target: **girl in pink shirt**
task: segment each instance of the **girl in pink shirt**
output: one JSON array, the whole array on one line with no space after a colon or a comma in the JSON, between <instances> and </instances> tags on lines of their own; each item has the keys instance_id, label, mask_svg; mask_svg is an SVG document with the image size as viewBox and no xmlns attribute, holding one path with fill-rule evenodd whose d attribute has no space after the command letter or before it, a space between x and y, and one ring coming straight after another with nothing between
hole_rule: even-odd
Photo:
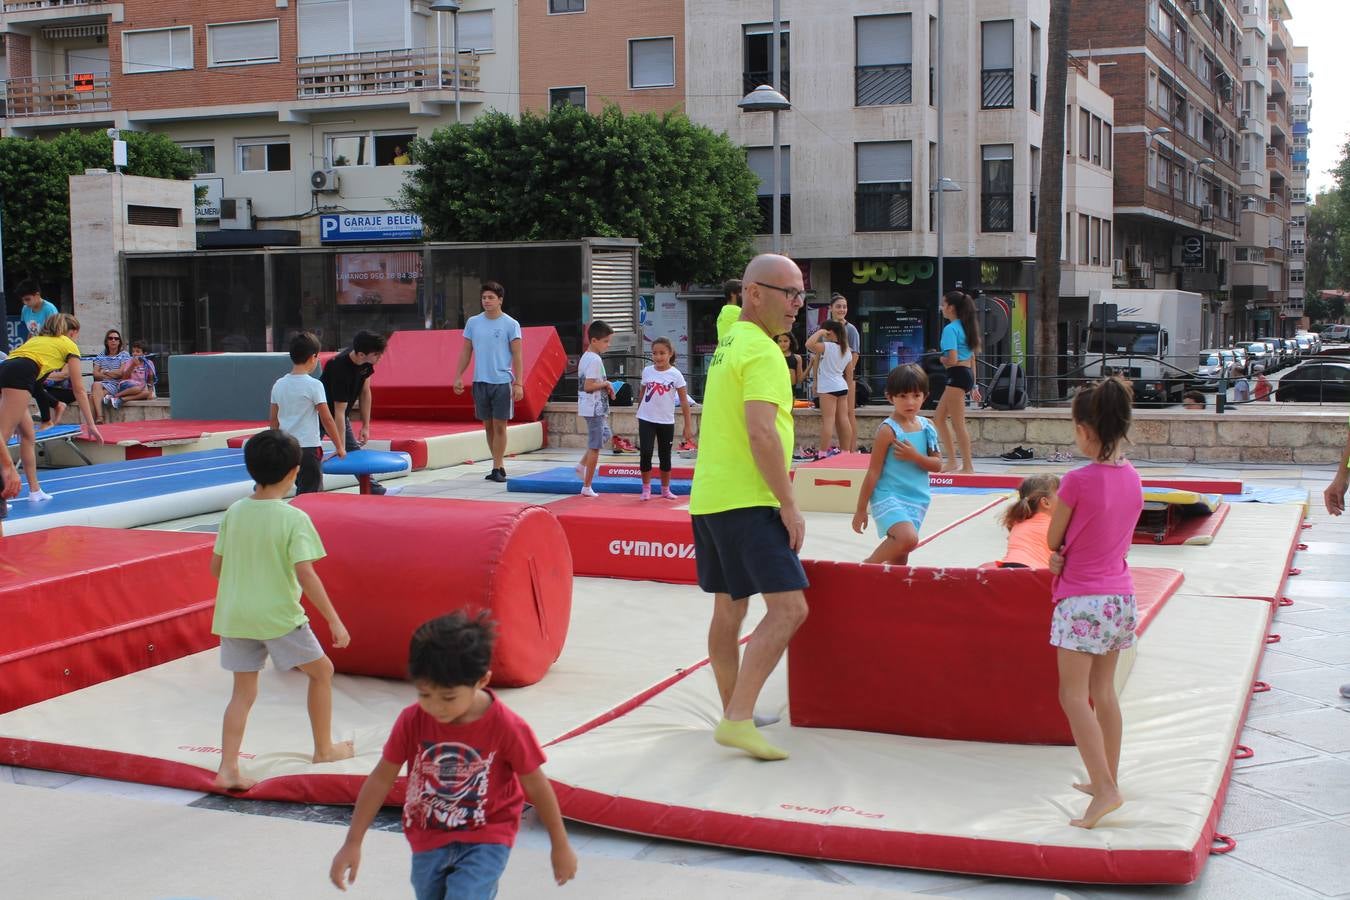
<instances>
[{"instance_id":1,"label":"girl in pink shirt","mask_svg":"<svg viewBox=\"0 0 1350 900\"><path fill-rule=\"evenodd\" d=\"M1118 651L1133 645L1135 622L1134 585L1125 559L1142 506L1142 486L1137 472L1121 455L1130 425L1133 395L1128 381L1111 377L1082 390L1072 400L1076 447L1093 462L1066 474L1060 484L1047 535L1048 546L1056 552L1052 558L1054 610L1050 643L1058 648L1059 696L1077 747L1088 773L1088 783L1073 786L1093 797L1082 817L1070 821L1075 827L1090 828L1123 803L1117 781L1123 723L1114 684Z\"/></svg>"}]
</instances>

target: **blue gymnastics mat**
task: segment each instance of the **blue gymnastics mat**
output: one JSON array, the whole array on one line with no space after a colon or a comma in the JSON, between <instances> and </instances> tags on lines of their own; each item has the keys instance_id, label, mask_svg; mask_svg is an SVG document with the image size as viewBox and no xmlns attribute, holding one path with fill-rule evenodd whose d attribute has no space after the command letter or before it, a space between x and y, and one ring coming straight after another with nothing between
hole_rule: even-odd
<instances>
[{"instance_id":1,"label":"blue gymnastics mat","mask_svg":"<svg viewBox=\"0 0 1350 900\"><path fill-rule=\"evenodd\" d=\"M508 492L578 494L582 487L582 482L572 466L562 466L526 475L513 475L507 478ZM641 478L602 477L598 475L593 479L592 487L597 493L638 494L641 490ZM691 480L672 479L670 487L675 495L689 495L691 487ZM659 472L653 471L653 488L659 490Z\"/></svg>"}]
</instances>

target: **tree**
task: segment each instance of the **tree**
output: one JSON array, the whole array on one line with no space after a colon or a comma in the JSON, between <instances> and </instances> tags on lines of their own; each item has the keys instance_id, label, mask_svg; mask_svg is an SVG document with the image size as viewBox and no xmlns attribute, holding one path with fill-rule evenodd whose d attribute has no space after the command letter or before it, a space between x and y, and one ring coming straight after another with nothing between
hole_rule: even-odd
<instances>
[{"instance_id":1,"label":"tree","mask_svg":"<svg viewBox=\"0 0 1350 900\"><path fill-rule=\"evenodd\" d=\"M95 167L112 168L112 142L105 132L85 133L69 131L49 140L18 138L0 138L0 196L3 200L3 235L5 284L10 285L23 278L64 282L70 278L70 236L69 177ZM191 154L160 133L122 132L128 146L127 174L183 180L191 179L199 167Z\"/></svg>"},{"instance_id":2,"label":"tree","mask_svg":"<svg viewBox=\"0 0 1350 900\"><path fill-rule=\"evenodd\" d=\"M1334 273L1343 272L1344 266L1339 256L1334 211L1341 203L1339 191L1334 189L1317 196L1316 201L1308 207L1306 226L1306 250L1305 311L1311 320L1325 320L1330 317L1319 296L1322 290L1341 288L1342 284L1334 277Z\"/></svg>"},{"instance_id":3,"label":"tree","mask_svg":"<svg viewBox=\"0 0 1350 900\"><path fill-rule=\"evenodd\" d=\"M752 237L758 229L757 180L747 166L745 149L676 113L627 115L612 105L596 116L576 107L560 106L541 116L526 111L518 120L499 111L437 130L430 138L414 140L410 153L419 166L409 173L397 203L421 216L429 239L468 241L560 240L587 237L631 237L640 240L643 259L660 283L717 281L741 269L752 253Z\"/></svg>"},{"instance_id":4,"label":"tree","mask_svg":"<svg viewBox=\"0 0 1350 900\"><path fill-rule=\"evenodd\" d=\"M1035 322L1034 397L1044 400L1052 396L1050 376L1057 374L1060 268L1062 238L1065 117L1068 70L1068 47L1071 0L1051 0L1048 26L1043 128L1041 147L1042 166L1039 186L1036 253L1037 277L1035 297Z\"/></svg>"}]
</instances>

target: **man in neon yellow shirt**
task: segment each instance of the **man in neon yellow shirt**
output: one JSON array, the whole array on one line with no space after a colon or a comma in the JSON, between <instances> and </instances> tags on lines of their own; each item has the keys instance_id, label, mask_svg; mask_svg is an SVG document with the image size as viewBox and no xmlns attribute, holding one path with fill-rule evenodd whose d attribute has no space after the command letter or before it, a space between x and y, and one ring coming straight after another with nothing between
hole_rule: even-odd
<instances>
[{"instance_id":1,"label":"man in neon yellow shirt","mask_svg":"<svg viewBox=\"0 0 1350 900\"><path fill-rule=\"evenodd\" d=\"M725 710L714 740L766 760L786 759L788 753L768 743L756 728L752 713L759 693L808 611L803 591L808 583L797 555L805 535L805 521L797 507L788 475L793 438L791 382L774 336L791 329L802 306L803 279L799 268L787 257L765 254L752 259L743 276L743 305L740 317L725 329L708 369L700 430L701 443L690 498L699 586L716 597L709 633L709 656ZM750 595L762 594L768 609L740 659L739 636Z\"/></svg>"},{"instance_id":2,"label":"man in neon yellow shirt","mask_svg":"<svg viewBox=\"0 0 1350 900\"><path fill-rule=\"evenodd\" d=\"M1346 445L1339 465L1332 481L1324 491L1324 502L1327 512L1333 516L1339 516L1344 513L1347 488L1350 484L1350 435L1348 435ZM1343 698L1350 699L1350 683L1340 686L1340 694Z\"/></svg>"}]
</instances>

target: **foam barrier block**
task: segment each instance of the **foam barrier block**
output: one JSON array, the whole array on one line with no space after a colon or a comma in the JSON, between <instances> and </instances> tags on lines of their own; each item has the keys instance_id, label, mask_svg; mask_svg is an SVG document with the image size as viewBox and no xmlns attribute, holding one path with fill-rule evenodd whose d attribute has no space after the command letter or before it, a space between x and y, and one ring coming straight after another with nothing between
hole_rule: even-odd
<instances>
[{"instance_id":1,"label":"foam barrier block","mask_svg":"<svg viewBox=\"0 0 1350 900\"><path fill-rule=\"evenodd\" d=\"M898 567L803 560L810 583L806 593L810 614L793 638L788 651L788 689L792 725L888 733L939 739L1032 744L1072 744L1071 732L1059 704L1056 649L1048 643L1052 610L1050 574L1047 570ZM1169 569L1133 569L1140 617L1136 633L1142 635L1164 602L1181 585L1182 573Z\"/></svg>"},{"instance_id":2,"label":"foam barrier block","mask_svg":"<svg viewBox=\"0 0 1350 900\"><path fill-rule=\"evenodd\" d=\"M432 330L427 331L399 331L390 336L387 349L371 380L373 407L379 416L394 419L457 421L475 420L471 383L472 365L465 374L465 391L457 395L452 391L463 341L463 330ZM550 326L522 328L523 399L514 404L513 422L528 422L540 419L549 396L566 370L567 356L555 329Z\"/></svg>"},{"instance_id":3,"label":"foam barrier block","mask_svg":"<svg viewBox=\"0 0 1350 900\"><path fill-rule=\"evenodd\" d=\"M497 641L492 664L494 686L519 687L539 681L562 652L570 622L573 564L562 527L548 510L540 506L482 501L321 493L303 495L292 502L310 515L329 555L315 564L337 612L353 637L348 648L333 649L326 623L310 608L311 625L340 673L405 678L409 639L416 627L428 620L460 609L471 615L488 610L497 624Z\"/></svg>"},{"instance_id":4,"label":"foam barrier block","mask_svg":"<svg viewBox=\"0 0 1350 900\"><path fill-rule=\"evenodd\" d=\"M117 530L68 526L0 538L0 663L0 713L89 686L216 646L219 640L210 633L216 587L209 565L215 536L197 533Z\"/></svg>"},{"instance_id":5,"label":"foam barrier block","mask_svg":"<svg viewBox=\"0 0 1350 900\"><path fill-rule=\"evenodd\" d=\"M630 495L604 494L597 498L574 497L548 505L561 524L570 546L575 575L605 577L684 584L697 584L691 519L687 507L672 507L670 501L658 500L642 501Z\"/></svg>"},{"instance_id":6,"label":"foam barrier block","mask_svg":"<svg viewBox=\"0 0 1350 900\"><path fill-rule=\"evenodd\" d=\"M174 355L169 358L170 402L171 418L176 419L267 421L269 417L271 389L276 380L290 371L292 366L288 353L199 353Z\"/></svg>"}]
</instances>

